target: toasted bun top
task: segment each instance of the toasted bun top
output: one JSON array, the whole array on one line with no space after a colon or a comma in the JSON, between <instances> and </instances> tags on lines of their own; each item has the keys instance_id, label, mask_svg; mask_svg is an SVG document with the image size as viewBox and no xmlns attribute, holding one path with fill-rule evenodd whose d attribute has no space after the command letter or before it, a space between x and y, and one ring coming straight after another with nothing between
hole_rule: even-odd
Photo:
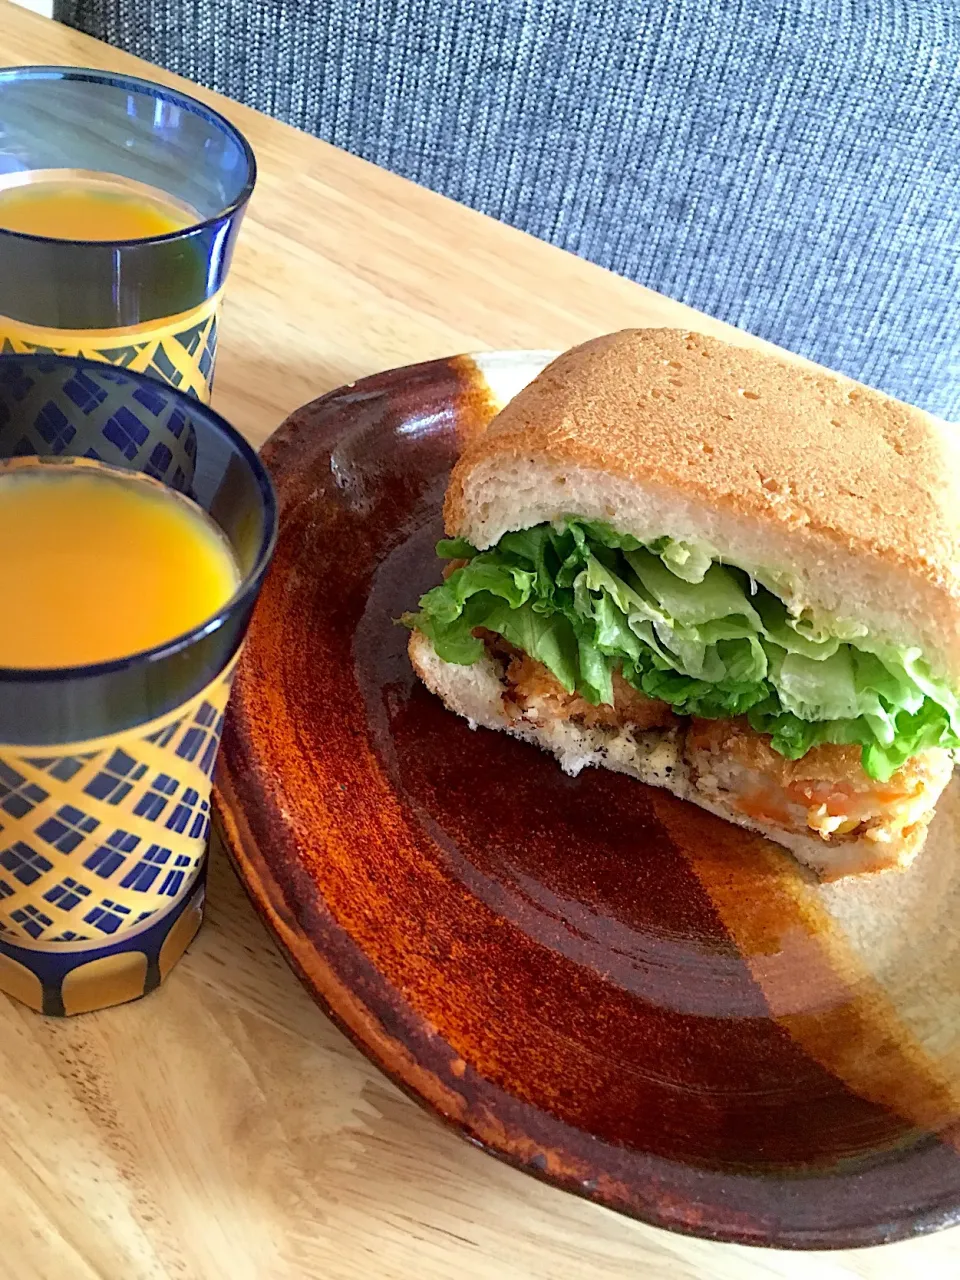
<instances>
[{"instance_id":1,"label":"toasted bun top","mask_svg":"<svg viewBox=\"0 0 960 1280\"><path fill-rule=\"evenodd\" d=\"M484 434L469 445L453 471L445 506L446 528L482 548L494 544L505 531L571 515L602 520L644 539L664 535L706 539L724 559L771 579L787 602L860 621L898 643L918 643L935 665L960 682L960 432L926 413L851 381L760 350L736 347L711 337L677 329L627 330L593 340L562 354L504 408Z\"/></svg>"}]
</instances>

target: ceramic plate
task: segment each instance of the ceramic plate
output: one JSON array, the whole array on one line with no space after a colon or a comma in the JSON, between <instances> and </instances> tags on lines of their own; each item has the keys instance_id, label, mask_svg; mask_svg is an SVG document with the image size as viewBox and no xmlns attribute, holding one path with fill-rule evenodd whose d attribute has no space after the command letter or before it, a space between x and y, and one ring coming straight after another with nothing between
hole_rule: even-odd
<instances>
[{"instance_id":1,"label":"ceramic plate","mask_svg":"<svg viewBox=\"0 0 960 1280\"><path fill-rule=\"evenodd\" d=\"M346 1031L395 1081L484 1149L558 1186L655 1224L709 1237L792 1247L867 1245L932 1230L960 1219L960 882L955 839L960 805L955 787L945 796L925 850L910 872L820 886L777 847L629 778L593 769L572 780L535 748L486 730L473 731L415 682L406 659L406 632L392 621L439 578L433 551L446 477L460 444L545 363L548 353L508 353L438 361L378 375L325 396L292 415L264 449L282 507L278 551L255 617L225 733L219 788L219 817L241 877L306 985Z\"/></svg>"}]
</instances>

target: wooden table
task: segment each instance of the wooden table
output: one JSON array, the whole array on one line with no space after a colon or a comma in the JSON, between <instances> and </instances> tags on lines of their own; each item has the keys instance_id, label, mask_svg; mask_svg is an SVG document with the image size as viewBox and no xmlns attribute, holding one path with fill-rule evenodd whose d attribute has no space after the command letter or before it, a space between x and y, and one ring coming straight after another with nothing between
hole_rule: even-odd
<instances>
[{"instance_id":1,"label":"wooden table","mask_svg":"<svg viewBox=\"0 0 960 1280\"><path fill-rule=\"evenodd\" d=\"M871 1251L808 1255L774 1253L681 1238L627 1220L537 1183L472 1149L402 1096L322 1016L285 965L221 854L214 856L207 925L172 979L144 1002L69 1021L45 1020L0 996L0 1276L28 1280L150 1280L169 1277L291 1280L573 1277L689 1278L846 1277L955 1276L960 1273L960 1236L954 1232ZM558 348L621 326L679 322L722 333L724 326L221 98L215 102L252 140L261 173L228 286L216 396L217 407L259 445L292 408L326 390L379 369L456 352L502 347ZM78 63L172 81L176 79L0 0L0 63Z\"/></svg>"}]
</instances>

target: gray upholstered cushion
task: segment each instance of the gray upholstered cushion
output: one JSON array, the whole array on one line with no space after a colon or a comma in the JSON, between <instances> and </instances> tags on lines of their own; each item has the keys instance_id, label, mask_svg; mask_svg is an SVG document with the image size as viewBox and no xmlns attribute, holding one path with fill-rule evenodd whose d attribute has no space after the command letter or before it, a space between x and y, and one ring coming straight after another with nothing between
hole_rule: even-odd
<instances>
[{"instance_id":1,"label":"gray upholstered cushion","mask_svg":"<svg viewBox=\"0 0 960 1280\"><path fill-rule=\"evenodd\" d=\"M949 0L564 0L156 0L60 0L60 14L84 29L639 281L948 416L960 416L960 9Z\"/></svg>"}]
</instances>

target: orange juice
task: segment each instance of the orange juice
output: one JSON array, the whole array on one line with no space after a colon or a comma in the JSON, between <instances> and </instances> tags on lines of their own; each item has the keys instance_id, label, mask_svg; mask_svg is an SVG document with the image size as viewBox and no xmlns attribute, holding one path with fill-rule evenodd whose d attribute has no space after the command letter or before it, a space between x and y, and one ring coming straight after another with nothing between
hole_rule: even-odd
<instances>
[{"instance_id":1,"label":"orange juice","mask_svg":"<svg viewBox=\"0 0 960 1280\"><path fill-rule=\"evenodd\" d=\"M122 241L162 235L181 230L197 219L189 210L179 208L162 193L140 184L130 189L96 178L49 177L0 190L0 229L72 241Z\"/></svg>"},{"instance_id":2,"label":"orange juice","mask_svg":"<svg viewBox=\"0 0 960 1280\"><path fill-rule=\"evenodd\" d=\"M13 589L0 635L0 667L49 668L93 663L125 657L167 642L210 619L233 596L241 576L226 538L198 506L147 477L94 463L60 465L34 462L0 467L0 549Z\"/></svg>"}]
</instances>

